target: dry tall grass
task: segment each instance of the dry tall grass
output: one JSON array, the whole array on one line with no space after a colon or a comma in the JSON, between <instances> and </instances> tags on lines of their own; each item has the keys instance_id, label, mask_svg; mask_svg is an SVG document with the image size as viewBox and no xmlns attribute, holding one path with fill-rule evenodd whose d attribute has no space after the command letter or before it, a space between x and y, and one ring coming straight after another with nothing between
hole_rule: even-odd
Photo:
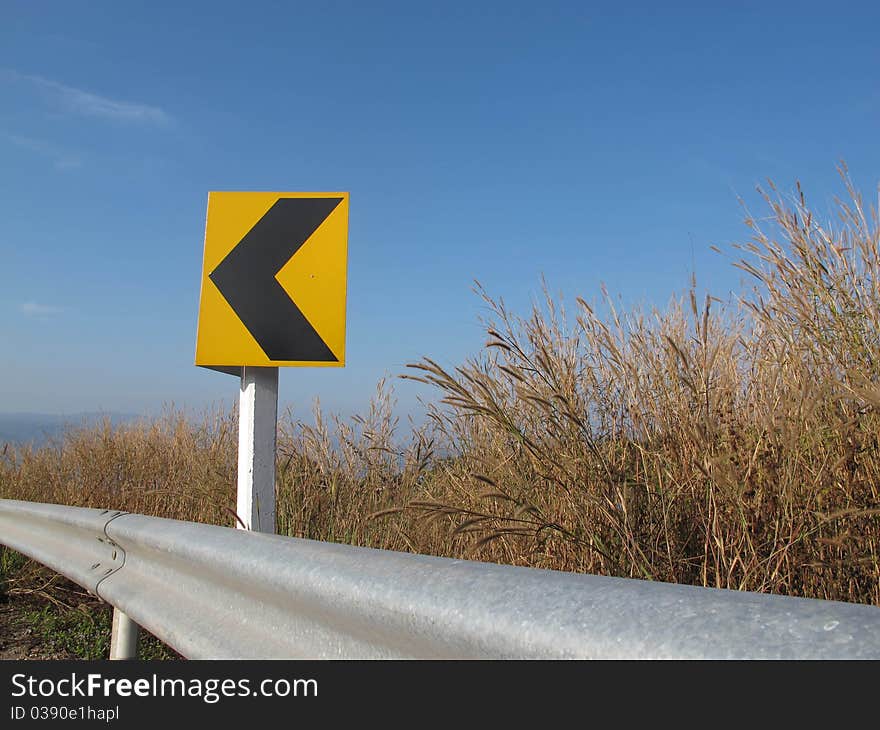
<instances>
[{"instance_id":1,"label":"dry tall grass","mask_svg":"<svg viewBox=\"0 0 880 730\"><path fill-rule=\"evenodd\" d=\"M279 431L278 528L281 534L551 568L880 604L880 443L880 273L878 212L866 207L843 173L849 197L837 202L838 220L820 224L800 194L790 201L771 188L764 196L770 216L762 222L748 218L752 239L738 248L736 265L754 278L754 288L727 302L709 296L698 302L695 287L662 310L617 312L607 292L599 308L579 298L571 316L551 295L527 317L518 317L480 288L491 312L486 349L454 370L427 358L412 365L408 376L437 387L441 400L428 408L427 425L400 436L389 389L382 383L367 415L346 422L315 412L314 424L283 416ZM214 414L195 426L173 411L155 423L126 428L73 431L49 448L11 452L0 463L0 496L114 508L232 525L236 444L234 414Z\"/></svg>"}]
</instances>

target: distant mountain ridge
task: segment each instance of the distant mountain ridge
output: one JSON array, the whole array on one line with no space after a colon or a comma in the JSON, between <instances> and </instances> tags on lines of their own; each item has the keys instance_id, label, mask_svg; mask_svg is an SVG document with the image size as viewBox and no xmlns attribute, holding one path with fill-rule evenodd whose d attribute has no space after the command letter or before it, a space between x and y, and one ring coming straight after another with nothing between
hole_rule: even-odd
<instances>
[{"instance_id":1,"label":"distant mountain ridge","mask_svg":"<svg viewBox=\"0 0 880 730\"><path fill-rule=\"evenodd\" d=\"M36 446L42 445L55 438L59 437L66 428L71 427L93 426L109 418L113 426L139 418L137 414L113 412L81 412L70 414L12 413L0 413L0 445L7 443L18 445L30 444Z\"/></svg>"}]
</instances>

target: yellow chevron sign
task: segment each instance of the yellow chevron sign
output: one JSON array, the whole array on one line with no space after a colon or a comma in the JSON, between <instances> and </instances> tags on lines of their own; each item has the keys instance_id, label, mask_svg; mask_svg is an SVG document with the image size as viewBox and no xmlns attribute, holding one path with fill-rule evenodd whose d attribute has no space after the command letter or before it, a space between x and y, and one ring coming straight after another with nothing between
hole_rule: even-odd
<instances>
[{"instance_id":1,"label":"yellow chevron sign","mask_svg":"<svg viewBox=\"0 0 880 730\"><path fill-rule=\"evenodd\" d=\"M312 193L210 192L208 202L195 365L231 371L243 366L344 366L349 193Z\"/></svg>"}]
</instances>

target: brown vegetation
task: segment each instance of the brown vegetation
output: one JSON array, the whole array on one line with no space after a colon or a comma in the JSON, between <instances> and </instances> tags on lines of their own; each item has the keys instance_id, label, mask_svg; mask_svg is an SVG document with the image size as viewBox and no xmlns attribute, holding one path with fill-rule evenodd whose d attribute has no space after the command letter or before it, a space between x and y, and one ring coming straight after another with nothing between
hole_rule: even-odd
<instances>
[{"instance_id":1,"label":"brown vegetation","mask_svg":"<svg viewBox=\"0 0 880 730\"><path fill-rule=\"evenodd\" d=\"M771 215L763 222L748 217L752 240L738 248L736 265L754 278L754 288L729 301L697 297L695 287L664 310L617 312L608 296L596 307L579 298L572 316L551 296L524 319L479 288L492 313L485 350L453 370L425 358L404 375L437 387L442 399L428 408L427 424L400 436L389 388L382 384L367 414L349 421L326 417L317 408L313 424L286 415L279 422L278 531L287 535L557 569L880 604L880 359L880 228L876 209L867 209L844 176L850 197L837 203L838 221L820 224L800 194L791 202L772 189L764 196ZM157 421L130 427L72 430L60 442L35 450L9 450L0 462L0 497L103 507L229 525L233 524L236 434L234 414L213 413L198 425L171 411Z\"/></svg>"}]
</instances>

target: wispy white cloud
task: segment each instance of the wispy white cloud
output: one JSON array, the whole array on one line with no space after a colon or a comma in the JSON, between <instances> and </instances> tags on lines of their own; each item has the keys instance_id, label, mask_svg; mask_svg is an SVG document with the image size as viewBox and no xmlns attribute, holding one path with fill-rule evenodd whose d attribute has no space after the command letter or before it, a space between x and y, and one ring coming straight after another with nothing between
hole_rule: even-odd
<instances>
[{"instance_id":1,"label":"wispy white cloud","mask_svg":"<svg viewBox=\"0 0 880 730\"><path fill-rule=\"evenodd\" d=\"M39 89L70 112L86 116L96 117L125 122L163 126L170 124L172 120L171 116L159 107L138 103L113 99L48 79L38 75L24 74L8 69L0 70L0 79L25 82Z\"/></svg>"},{"instance_id":2,"label":"wispy white cloud","mask_svg":"<svg viewBox=\"0 0 880 730\"><path fill-rule=\"evenodd\" d=\"M82 167L82 160L77 157L60 157L54 161L54 167L57 169L62 171L76 169Z\"/></svg>"},{"instance_id":3,"label":"wispy white cloud","mask_svg":"<svg viewBox=\"0 0 880 730\"><path fill-rule=\"evenodd\" d=\"M80 156L61 149L45 141L14 134L2 134L6 139L14 145L51 159L54 167L59 170L69 170L81 167L82 163Z\"/></svg>"},{"instance_id":4,"label":"wispy white cloud","mask_svg":"<svg viewBox=\"0 0 880 730\"><path fill-rule=\"evenodd\" d=\"M37 302L29 301L21 304L20 309L23 314L28 317L45 318L62 313L64 309L60 307L36 303Z\"/></svg>"}]
</instances>

